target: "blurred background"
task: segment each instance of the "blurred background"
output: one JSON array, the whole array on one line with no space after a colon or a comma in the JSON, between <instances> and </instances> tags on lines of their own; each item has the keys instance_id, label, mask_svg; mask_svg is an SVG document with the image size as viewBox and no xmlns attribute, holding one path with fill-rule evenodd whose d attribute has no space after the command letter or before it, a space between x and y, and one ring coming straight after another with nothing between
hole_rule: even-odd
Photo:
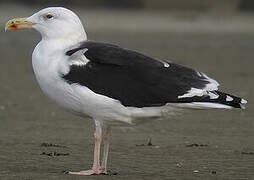
<instances>
[{"instance_id":1,"label":"blurred background","mask_svg":"<svg viewBox=\"0 0 254 180\"><path fill-rule=\"evenodd\" d=\"M91 30L98 30L102 31L113 30L154 31L191 31L200 30L205 32L208 31L251 31L250 27L253 28L252 14L254 11L254 2L250 0L172 0L168 1L164 0L89 0L84 1L80 0L0 0L1 15L0 20L2 26L7 17L17 14L23 15L28 15L33 13L40 9L50 6L64 6L74 10L80 15L85 22Z\"/></svg>"},{"instance_id":2,"label":"blurred background","mask_svg":"<svg viewBox=\"0 0 254 180\"><path fill-rule=\"evenodd\" d=\"M67 6L81 6L85 8L96 8L100 7L107 8L111 8L134 9L143 9L162 10L160 9L169 10L195 10L204 11L211 10L216 11L220 10L235 11L241 10L246 11L250 11L254 9L254 2L251 0L212 0L214 1L208 0L179 0L181 1L173 0L169 1L161 0L137 0L133 1L123 0L90 0L86 1L76 0L14 0L10 1L6 0L1 0L0 3L16 3L29 5L42 6L52 6L56 5Z\"/></svg>"},{"instance_id":3,"label":"blurred background","mask_svg":"<svg viewBox=\"0 0 254 180\"><path fill-rule=\"evenodd\" d=\"M139 51L150 56L179 63L196 69L219 81L221 90L248 99L247 110L222 111L224 110L184 112L181 116L173 117L159 123L146 124L128 133L117 130L113 131L112 149L110 153L109 168L120 173L115 177L104 177L119 179L164 179L168 178L177 179L254 179L254 155L254 110L253 105L254 79L254 0L248 0L15 0L0 0L0 171L0 179L71 179L63 174L63 170L74 170L87 169L92 164L93 136L93 122L89 119L83 119L67 113L53 104L42 94L33 75L31 64L31 55L34 48L40 39L40 35L34 31L4 32L4 25L11 18L29 16L41 9L50 6L64 6L76 12L82 20L89 39L114 43L127 48ZM136 146L147 142L148 137L152 137L152 143L156 146ZM46 156L55 152L69 155L63 156ZM102 177L92 177L89 179L97 179ZM49 146L55 144L61 146Z\"/></svg>"}]
</instances>

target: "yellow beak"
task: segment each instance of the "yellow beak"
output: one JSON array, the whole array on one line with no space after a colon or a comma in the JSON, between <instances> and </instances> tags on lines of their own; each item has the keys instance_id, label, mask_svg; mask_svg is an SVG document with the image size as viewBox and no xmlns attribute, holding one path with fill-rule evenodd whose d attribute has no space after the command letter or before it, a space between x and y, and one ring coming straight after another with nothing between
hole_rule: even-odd
<instances>
[{"instance_id":1,"label":"yellow beak","mask_svg":"<svg viewBox=\"0 0 254 180\"><path fill-rule=\"evenodd\" d=\"M31 29L33 24L33 23L27 20L25 19L27 18L15 18L10 20L6 23L5 27L5 31L9 30L13 30L17 31L15 30L26 29Z\"/></svg>"}]
</instances>

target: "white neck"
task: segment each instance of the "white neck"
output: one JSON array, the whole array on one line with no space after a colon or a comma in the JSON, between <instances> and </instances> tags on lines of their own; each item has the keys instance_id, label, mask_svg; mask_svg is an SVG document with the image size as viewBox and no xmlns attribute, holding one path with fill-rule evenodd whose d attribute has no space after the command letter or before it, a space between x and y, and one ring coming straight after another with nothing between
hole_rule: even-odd
<instances>
[{"instance_id":1,"label":"white neck","mask_svg":"<svg viewBox=\"0 0 254 180\"><path fill-rule=\"evenodd\" d=\"M68 49L72 49L70 48L75 47L80 44L79 43L87 40L87 36L85 32L86 31L83 31L79 33L74 33L66 36L66 38L50 38L47 36L43 36L42 34L42 39L40 43L44 44L48 44L49 45L48 49L63 50Z\"/></svg>"}]
</instances>

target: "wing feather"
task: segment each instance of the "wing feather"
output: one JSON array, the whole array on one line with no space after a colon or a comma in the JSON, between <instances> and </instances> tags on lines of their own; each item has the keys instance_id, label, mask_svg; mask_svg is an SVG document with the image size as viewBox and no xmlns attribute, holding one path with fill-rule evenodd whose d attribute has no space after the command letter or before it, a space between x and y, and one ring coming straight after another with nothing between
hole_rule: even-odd
<instances>
[{"instance_id":1,"label":"wing feather","mask_svg":"<svg viewBox=\"0 0 254 180\"><path fill-rule=\"evenodd\" d=\"M168 103L189 102L190 98L180 98L178 97L190 92L192 88L206 91L209 90L216 90L218 83L204 74L178 64L157 60L137 52L122 48L118 46L109 44L90 41L86 41L78 48L70 50L66 54L73 60L73 56L78 51L85 49L84 55L89 61L83 65L70 64L70 71L66 74L61 75L68 83L77 83L88 88L97 93L103 95L119 100L124 106L141 107L161 106Z\"/></svg>"}]
</instances>

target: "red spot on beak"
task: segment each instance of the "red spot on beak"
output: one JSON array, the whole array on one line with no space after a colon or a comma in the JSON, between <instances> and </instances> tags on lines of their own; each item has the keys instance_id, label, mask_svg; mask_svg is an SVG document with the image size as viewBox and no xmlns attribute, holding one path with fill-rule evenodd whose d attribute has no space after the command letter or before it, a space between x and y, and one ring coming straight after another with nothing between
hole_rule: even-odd
<instances>
[{"instance_id":1,"label":"red spot on beak","mask_svg":"<svg viewBox=\"0 0 254 180\"><path fill-rule=\"evenodd\" d=\"M18 26L14 24L9 27L10 29L15 31L18 30Z\"/></svg>"}]
</instances>

